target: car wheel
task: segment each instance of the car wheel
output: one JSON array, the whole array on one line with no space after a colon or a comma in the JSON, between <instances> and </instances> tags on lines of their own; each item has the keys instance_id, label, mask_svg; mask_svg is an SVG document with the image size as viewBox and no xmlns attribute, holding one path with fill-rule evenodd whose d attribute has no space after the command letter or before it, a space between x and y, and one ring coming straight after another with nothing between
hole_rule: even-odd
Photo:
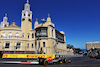
<instances>
[{"instance_id":1,"label":"car wheel","mask_svg":"<svg viewBox=\"0 0 100 67\"><path fill-rule=\"evenodd\" d=\"M66 59L64 60L66 64L69 63L68 59Z\"/></svg>"},{"instance_id":2,"label":"car wheel","mask_svg":"<svg viewBox=\"0 0 100 67\"><path fill-rule=\"evenodd\" d=\"M48 66L49 62L48 64L48 61L44 61L44 66Z\"/></svg>"}]
</instances>

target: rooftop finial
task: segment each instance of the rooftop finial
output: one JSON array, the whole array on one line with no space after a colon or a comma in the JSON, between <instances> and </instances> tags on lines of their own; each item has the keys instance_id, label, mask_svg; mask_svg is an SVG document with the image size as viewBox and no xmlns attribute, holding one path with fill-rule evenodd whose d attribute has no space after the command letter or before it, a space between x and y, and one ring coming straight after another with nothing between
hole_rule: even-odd
<instances>
[{"instance_id":1,"label":"rooftop finial","mask_svg":"<svg viewBox=\"0 0 100 67\"><path fill-rule=\"evenodd\" d=\"M27 0L27 3L29 3L29 0Z\"/></svg>"},{"instance_id":2,"label":"rooftop finial","mask_svg":"<svg viewBox=\"0 0 100 67\"><path fill-rule=\"evenodd\" d=\"M50 14L48 12L47 22L51 22Z\"/></svg>"},{"instance_id":3,"label":"rooftop finial","mask_svg":"<svg viewBox=\"0 0 100 67\"><path fill-rule=\"evenodd\" d=\"M48 12L48 17L50 17L50 14Z\"/></svg>"},{"instance_id":4,"label":"rooftop finial","mask_svg":"<svg viewBox=\"0 0 100 67\"><path fill-rule=\"evenodd\" d=\"M5 17L7 17L7 14L5 14Z\"/></svg>"}]
</instances>

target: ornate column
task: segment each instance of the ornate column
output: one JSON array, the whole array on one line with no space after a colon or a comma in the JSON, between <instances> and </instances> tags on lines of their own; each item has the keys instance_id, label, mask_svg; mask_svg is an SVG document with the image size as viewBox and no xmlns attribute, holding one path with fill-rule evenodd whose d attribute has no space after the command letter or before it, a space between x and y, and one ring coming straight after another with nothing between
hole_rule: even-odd
<instances>
[{"instance_id":1,"label":"ornate column","mask_svg":"<svg viewBox=\"0 0 100 67\"><path fill-rule=\"evenodd\" d=\"M5 53L5 47L6 41L4 41L4 45L3 50Z\"/></svg>"},{"instance_id":2,"label":"ornate column","mask_svg":"<svg viewBox=\"0 0 100 67\"><path fill-rule=\"evenodd\" d=\"M4 40L4 49L5 47L6 42Z\"/></svg>"},{"instance_id":3,"label":"ornate column","mask_svg":"<svg viewBox=\"0 0 100 67\"><path fill-rule=\"evenodd\" d=\"M9 48L10 46L9 50L11 50L11 44L12 42L10 40L10 44Z\"/></svg>"},{"instance_id":4,"label":"ornate column","mask_svg":"<svg viewBox=\"0 0 100 67\"><path fill-rule=\"evenodd\" d=\"M22 50L22 45L23 41L22 43L21 41L20 50Z\"/></svg>"}]
</instances>

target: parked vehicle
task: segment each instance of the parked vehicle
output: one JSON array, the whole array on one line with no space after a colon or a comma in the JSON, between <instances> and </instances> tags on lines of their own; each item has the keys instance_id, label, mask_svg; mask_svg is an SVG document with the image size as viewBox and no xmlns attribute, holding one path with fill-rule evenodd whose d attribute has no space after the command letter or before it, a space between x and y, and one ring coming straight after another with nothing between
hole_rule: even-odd
<instances>
[{"instance_id":1,"label":"parked vehicle","mask_svg":"<svg viewBox=\"0 0 100 67\"><path fill-rule=\"evenodd\" d=\"M80 50L79 54L83 54L82 50L81 52Z\"/></svg>"},{"instance_id":2,"label":"parked vehicle","mask_svg":"<svg viewBox=\"0 0 100 67\"><path fill-rule=\"evenodd\" d=\"M90 49L89 51L88 49L87 56L91 58L96 58L98 55L99 54L97 49Z\"/></svg>"},{"instance_id":3,"label":"parked vehicle","mask_svg":"<svg viewBox=\"0 0 100 67\"><path fill-rule=\"evenodd\" d=\"M99 53L94 53L94 52L90 54L90 58L96 58L98 54Z\"/></svg>"}]
</instances>

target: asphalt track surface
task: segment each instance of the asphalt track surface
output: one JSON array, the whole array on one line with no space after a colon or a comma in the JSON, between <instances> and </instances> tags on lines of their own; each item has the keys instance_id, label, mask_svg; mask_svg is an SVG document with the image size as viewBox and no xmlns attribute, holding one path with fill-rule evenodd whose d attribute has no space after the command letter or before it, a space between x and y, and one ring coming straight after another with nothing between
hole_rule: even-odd
<instances>
[{"instance_id":1,"label":"asphalt track surface","mask_svg":"<svg viewBox=\"0 0 100 67\"><path fill-rule=\"evenodd\" d=\"M73 60L72 61L71 63L65 64L64 63L60 64L53 64L46 66L49 67L100 67L100 59L96 59L87 57L88 56L84 56L82 57L70 57L69 59ZM22 64L4 64L0 63L0 67L46 67L42 65L36 65ZM2 61L1 59L0 61Z\"/></svg>"}]
</instances>

